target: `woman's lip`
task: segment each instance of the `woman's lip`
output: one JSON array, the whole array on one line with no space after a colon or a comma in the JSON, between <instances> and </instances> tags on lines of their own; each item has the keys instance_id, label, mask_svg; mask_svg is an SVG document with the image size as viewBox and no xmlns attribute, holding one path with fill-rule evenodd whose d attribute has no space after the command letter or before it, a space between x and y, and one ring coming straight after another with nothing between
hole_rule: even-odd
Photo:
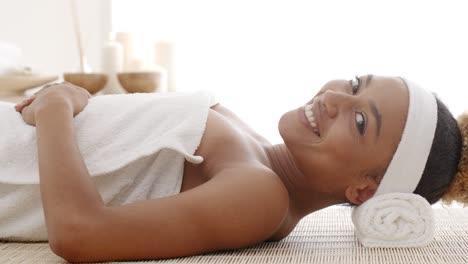
<instances>
[{"instance_id":1,"label":"woman's lip","mask_svg":"<svg viewBox=\"0 0 468 264\"><path fill-rule=\"evenodd\" d=\"M318 101L314 102L313 109L312 109L315 121L314 119L315 124L316 122L316 127L320 136L322 136L321 125L322 121L321 116L322 118L321 112L321 108L320 101L316 100Z\"/></svg>"},{"instance_id":2,"label":"woman's lip","mask_svg":"<svg viewBox=\"0 0 468 264\"><path fill-rule=\"evenodd\" d=\"M302 106L297 109L298 117L301 123L307 128L312 131L313 134L316 135L312 127L307 119L305 115L304 107Z\"/></svg>"}]
</instances>

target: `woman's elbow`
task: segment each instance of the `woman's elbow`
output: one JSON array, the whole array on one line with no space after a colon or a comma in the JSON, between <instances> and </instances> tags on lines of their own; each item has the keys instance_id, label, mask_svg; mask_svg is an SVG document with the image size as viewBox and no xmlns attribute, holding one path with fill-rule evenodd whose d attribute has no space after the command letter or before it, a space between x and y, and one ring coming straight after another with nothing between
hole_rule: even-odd
<instances>
[{"instance_id":1,"label":"woman's elbow","mask_svg":"<svg viewBox=\"0 0 468 264\"><path fill-rule=\"evenodd\" d=\"M52 252L56 254L58 256L70 262L75 262L76 260L76 256L81 254L77 252L79 247L75 242L73 237L62 235L59 239L59 237L49 237L48 242L49 240L49 246Z\"/></svg>"},{"instance_id":2,"label":"woman's elbow","mask_svg":"<svg viewBox=\"0 0 468 264\"><path fill-rule=\"evenodd\" d=\"M77 216L70 216L64 217L60 223L52 227L48 227L48 236L49 246L54 253L59 256L70 262L93 261L85 259L90 255L86 252L88 245L92 245L97 237L94 235L99 227L99 223L104 219L100 218L100 214L95 214L92 216L84 217L83 215Z\"/></svg>"},{"instance_id":3,"label":"woman's elbow","mask_svg":"<svg viewBox=\"0 0 468 264\"><path fill-rule=\"evenodd\" d=\"M59 234L54 235L49 238L49 246L54 253L58 256L69 262L94 262L100 260L94 259L93 253L89 251L87 244L93 244L93 238L89 234L86 227L82 227L83 232L80 232L80 227L76 226L78 227L68 230L64 230Z\"/></svg>"}]
</instances>

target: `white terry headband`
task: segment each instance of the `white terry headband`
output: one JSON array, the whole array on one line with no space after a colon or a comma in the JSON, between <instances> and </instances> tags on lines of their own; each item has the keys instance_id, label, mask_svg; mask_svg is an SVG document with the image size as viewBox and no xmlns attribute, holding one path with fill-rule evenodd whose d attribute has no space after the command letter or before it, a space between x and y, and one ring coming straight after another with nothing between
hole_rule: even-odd
<instances>
[{"instance_id":1,"label":"white terry headband","mask_svg":"<svg viewBox=\"0 0 468 264\"><path fill-rule=\"evenodd\" d=\"M406 121L401 140L381 182L375 194L377 195L394 192L411 193L415 190L422 176L432 145L437 123L437 105L436 100L433 94L414 83L402 78L408 87L409 95L409 107Z\"/></svg>"}]
</instances>

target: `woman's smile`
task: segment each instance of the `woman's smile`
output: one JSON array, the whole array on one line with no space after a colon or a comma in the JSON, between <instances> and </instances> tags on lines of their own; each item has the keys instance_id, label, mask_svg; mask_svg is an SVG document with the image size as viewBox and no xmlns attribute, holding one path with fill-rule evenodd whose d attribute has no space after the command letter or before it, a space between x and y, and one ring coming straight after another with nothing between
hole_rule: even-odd
<instances>
[{"instance_id":1,"label":"woman's smile","mask_svg":"<svg viewBox=\"0 0 468 264\"><path fill-rule=\"evenodd\" d=\"M297 109L298 118L301 123L308 129L312 132L313 137L317 139L320 139L320 133L318 128L317 121L312 113L311 115L310 113L311 111L305 109L310 109L306 106L302 106ZM309 116L306 113L306 111L309 112Z\"/></svg>"}]
</instances>

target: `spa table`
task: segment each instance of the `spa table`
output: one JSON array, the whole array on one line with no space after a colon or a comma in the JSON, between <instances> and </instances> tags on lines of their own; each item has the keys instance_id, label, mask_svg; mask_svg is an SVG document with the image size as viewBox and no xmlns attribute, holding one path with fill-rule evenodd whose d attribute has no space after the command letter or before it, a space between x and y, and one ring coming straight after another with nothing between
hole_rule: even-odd
<instances>
[{"instance_id":1,"label":"spa table","mask_svg":"<svg viewBox=\"0 0 468 264\"><path fill-rule=\"evenodd\" d=\"M421 263L468 263L468 208L434 208L436 219L436 230L434 239L429 245L423 248L398 248L387 249L383 248L373 249L363 248L356 239L350 217L351 209L347 207L333 206L309 215L300 222L289 236L279 242L267 242L237 250L215 252L187 257L158 260L111 262L106 263L178 263L182 264L195 263L295 263L330 263L365 264L369 263L382 264L390 263L394 264ZM0 263L68 263L53 253L47 243L0 243Z\"/></svg>"}]
</instances>

